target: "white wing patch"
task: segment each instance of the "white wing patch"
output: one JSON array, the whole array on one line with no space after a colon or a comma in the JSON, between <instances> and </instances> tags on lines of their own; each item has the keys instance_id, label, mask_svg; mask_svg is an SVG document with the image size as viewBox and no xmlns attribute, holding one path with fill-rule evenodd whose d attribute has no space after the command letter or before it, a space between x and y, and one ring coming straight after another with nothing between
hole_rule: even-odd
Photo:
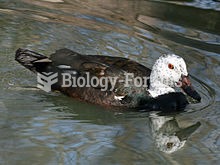
<instances>
[{"instance_id":1,"label":"white wing patch","mask_svg":"<svg viewBox=\"0 0 220 165\"><path fill-rule=\"evenodd\" d=\"M120 101L126 96L114 96L115 101L116 100L120 100Z\"/></svg>"},{"instance_id":2,"label":"white wing patch","mask_svg":"<svg viewBox=\"0 0 220 165\"><path fill-rule=\"evenodd\" d=\"M61 69L70 69L72 67L68 65L58 65L57 67Z\"/></svg>"}]
</instances>

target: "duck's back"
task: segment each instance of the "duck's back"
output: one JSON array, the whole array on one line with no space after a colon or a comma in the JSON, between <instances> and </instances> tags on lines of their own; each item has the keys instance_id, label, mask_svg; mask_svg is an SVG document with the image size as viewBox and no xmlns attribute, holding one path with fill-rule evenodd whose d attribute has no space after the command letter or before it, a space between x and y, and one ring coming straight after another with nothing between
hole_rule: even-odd
<instances>
[{"instance_id":1,"label":"duck's back","mask_svg":"<svg viewBox=\"0 0 220 165\"><path fill-rule=\"evenodd\" d=\"M112 74L114 75L120 72L122 72L133 73L136 78L138 76L143 77L150 76L150 74L151 70L148 68L136 62L126 58L97 55L82 55L76 52L72 51L68 49L59 49L61 50L57 50L54 54L52 54L50 58L56 66L63 65L65 65L69 66L74 69L80 71L92 71L94 70L99 71L97 70L104 71L108 71L112 70Z\"/></svg>"}]
</instances>

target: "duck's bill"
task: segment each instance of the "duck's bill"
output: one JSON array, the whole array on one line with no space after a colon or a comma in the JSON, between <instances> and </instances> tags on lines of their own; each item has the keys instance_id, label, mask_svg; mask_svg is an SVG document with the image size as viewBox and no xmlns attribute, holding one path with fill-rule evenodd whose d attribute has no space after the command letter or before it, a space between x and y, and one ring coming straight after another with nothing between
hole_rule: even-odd
<instances>
[{"instance_id":1,"label":"duck's bill","mask_svg":"<svg viewBox=\"0 0 220 165\"><path fill-rule=\"evenodd\" d=\"M201 125L201 124L202 123L198 122L194 124L185 128L182 128L176 132L176 136L182 141L187 140L191 134L197 130Z\"/></svg>"},{"instance_id":2,"label":"duck's bill","mask_svg":"<svg viewBox=\"0 0 220 165\"><path fill-rule=\"evenodd\" d=\"M199 102L201 101L201 97L198 93L193 87L190 81L189 76L182 76L181 81L181 87L186 94Z\"/></svg>"}]
</instances>

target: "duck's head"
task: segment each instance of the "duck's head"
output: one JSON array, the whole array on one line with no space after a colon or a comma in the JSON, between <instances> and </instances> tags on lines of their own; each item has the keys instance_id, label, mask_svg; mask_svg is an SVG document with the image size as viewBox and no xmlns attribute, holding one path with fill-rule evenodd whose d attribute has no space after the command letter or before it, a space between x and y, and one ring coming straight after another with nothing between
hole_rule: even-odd
<instances>
[{"instance_id":1,"label":"duck's head","mask_svg":"<svg viewBox=\"0 0 220 165\"><path fill-rule=\"evenodd\" d=\"M168 54L170 55L165 55L160 57L155 63L153 66L152 71L150 77L150 87L149 91L152 96L152 97L156 97L160 95L166 94L171 92L175 92L175 87L179 87L182 88L185 93L193 98L198 101L202 100L201 99L200 95L194 90L191 84L187 70L186 64L184 60L184 59L179 56L172 54Z\"/></svg>"}]
</instances>

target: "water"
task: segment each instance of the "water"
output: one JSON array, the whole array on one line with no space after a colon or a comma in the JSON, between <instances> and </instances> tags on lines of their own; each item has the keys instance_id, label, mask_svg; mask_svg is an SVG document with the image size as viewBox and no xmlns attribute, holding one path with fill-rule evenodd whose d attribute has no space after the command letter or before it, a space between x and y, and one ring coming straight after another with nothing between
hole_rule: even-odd
<instances>
[{"instance_id":1,"label":"water","mask_svg":"<svg viewBox=\"0 0 220 165\"><path fill-rule=\"evenodd\" d=\"M212 0L164 1L160 0L142 1L109 0L105 1L51 0L24 0L18 1L14 0L8 1L0 0L0 75L1 79L0 88L0 164L8 165L17 164L66 164L165 164L220 164L220 154L220 77L220 3ZM153 63L160 55L167 53L173 53L181 55L187 63L193 84L202 96L202 102L198 104L192 104L187 107L187 112L165 116L159 116L153 113L123 112L114 111L90 104L79 102L56 92L48 93L36 89L36 76L32 73L14 61L14 52L19 47L31 49L44 54L49 55L57 49L65 47L86 54L99 54L126 57L137 61L151 68ZM167 143L166 139L171 137L175 140L175 135L182 136L182 141L175 143Z\"/></svg>"}]
</instances>

